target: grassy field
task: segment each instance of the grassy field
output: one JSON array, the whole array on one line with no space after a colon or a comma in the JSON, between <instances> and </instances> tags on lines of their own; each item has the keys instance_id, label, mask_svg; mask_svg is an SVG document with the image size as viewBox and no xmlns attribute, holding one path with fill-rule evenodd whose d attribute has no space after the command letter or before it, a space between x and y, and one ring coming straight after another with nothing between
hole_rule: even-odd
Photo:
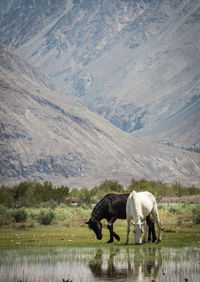
<instances>
[{"instance_id":1,"label":"grassy field","mask_svg":"<svg viewBox=\"0 0 200 282\"><path fill-rule=\"evenodd\" d=\"M93 231L88 229L84 222L89 219L92 209L79 207L67 207L63 205L53 209L55 217L50 225L40 225L36 219L40 209L26 209L28 216L27 221L18 223L14 222L1 226L0 231L0 249L35 247L64 246L79 247L87 247L85 246L98 247L120 246L127 247L124 245L126 234L126 220L117 220L114 225L114 230L121 238L120 242L115 241L113 244L107 244L106 242L109 238L109 233L106 227L107 222L103 219L103 239L100 241L97 240ZM182 203L183 204L159 204L159 213L163 226L162 237L162 241L159 245L155 244L151 244L151 246L160 247L168 247L192 246L190 245L200 246L200 224L193 224L192 219L193 215L192 211L194 208L199 209L199 204L194 205ZM133 245L133 234L131 231L130 236L130 243L128 247L139 247ZM149 244L140 247L147 248Z\"/></svg>"},{"instance_id":2,"label":"grassy field","mask_svg":"<svg viewBox=\"0 0 200 282\"><path fill-rule=\"evenodd\" d=\"M106 228L103 229L103 239L99 242L94 235L93 231L89 230L86 226L71 227L51 225L47 226L43 226L39 225L33 228L23 227L19 226L14 228L13 227L5 228L0 228L0 248L3 249L17 248L32 247L66 246L75 247L87 247L85 246L97 247L122 246L127 247L124 245L126 233L126 224L115 224L115 231L119 234L121 238L120 242L115 241L115 242L111 244L107 244L106 242L109 238L108 232ZM160 247L175 247L195 245L200 247L200 225L194 225L188 224L184 225L170 225L164 226L164 230L162 233L162 241L159 245L155 244L151 244L151 246ZM130 232L130 240L129 247L138 247L133 245L133 236ZM147 244L143 247L147 247L150 245Z\"/></svg>"}]
</instances>

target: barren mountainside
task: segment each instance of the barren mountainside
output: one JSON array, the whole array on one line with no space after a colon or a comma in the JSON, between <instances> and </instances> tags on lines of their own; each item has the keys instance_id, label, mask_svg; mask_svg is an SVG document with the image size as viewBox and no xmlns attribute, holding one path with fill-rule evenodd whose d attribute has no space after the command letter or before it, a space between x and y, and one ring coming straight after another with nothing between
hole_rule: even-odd
<instances>
[{"instance_id":1,"label":"barren mountainside","mask_svg":"<svg viewBox=\"0 0 200 282\"><path fill-rule=\"evenodd\" d=\"M76 185L81 188L85 185L92 187L104 179L109 178L115 179L126 185L130 183L131 177L145 177L151 179L160 179L168 182L179 181L184 184L199 185L199 173L200 159L199 154L155 144L133 136L117 128L107 121L76 102L72 98L68 98L67 94L46 77L37 71L4 46L0 44L0 103L1 131L0 152L1 156L0 163L0 183L9 184L18 182L26 179L49 180L56 184Z\"/></svg>"},{"instance_id":2,"label":"barren mountainside","mask_svg":"<svg viewBox=\"0 0 200 282\"><path fill-rule=\"evenodd\" d=\"M199 64L200 58L199 40L200 36L200 4L198 0L188 1L154 0L150 1L142 0L127 1L117 0L43 1L31 1L3 1L4 5L1 14L1 29L0 38L8 46L15 49L21 57L50 76L55 78L59 84L67 90L69 94L75 96L85 105L123 130L139 136L145 136L157 142L176 147L181 147L199 152L200 146Z\"/></svg>"}]
</instances>

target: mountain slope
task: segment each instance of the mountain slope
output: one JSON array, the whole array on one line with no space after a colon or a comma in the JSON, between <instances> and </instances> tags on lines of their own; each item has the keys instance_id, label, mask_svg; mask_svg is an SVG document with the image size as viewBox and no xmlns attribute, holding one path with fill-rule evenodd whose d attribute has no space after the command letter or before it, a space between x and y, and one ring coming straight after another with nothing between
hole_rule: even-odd
<instances>
[{"instance_id":1,"label":"mountain slope","mask_svg":"<svg viewBox=\"0 0 200 282\"><path fill-rule=\"evenodd\" d=\"M157 142L174 143L179 147L200 149L199 139L200 129L198 123L193 121L199 118L199 107L194 107L190 114L190 123L185 118L180 120L177 115L199 95L199 69L200 53L199 49L200 23L199 19L200 11L200 4L198 0L170 1L106 1L83 0L81 1L74 1L65 9L63 0L60 5L64 12L57 15L52 3L52 12L48 14L46 25L41 25L39 32L36 27L28 35L19 27L26 17L25 11L31 12L32 8L28 7L16 21L11 17L13 10L9 9L6 15L16 26L16 30L25 37L22 42L20 36L13 40L5 39L6 44L17 49L18 54L47 74L53 77L72 95L76 96L86 106L104 117L123 130L134 134L151 137L150 128L163 128L153 137ZM165 121L177 117L169 130L169 124ZM9 25L3 21L4 31L10 32ZM30 15L29 20L34 27L38 23ZM162 132L164 127L168 127L167 132Z\"/></svg>"},{"instance_id":2,"label":"mountain slope","mask_svg":"<svg viewBox=\"0 0 200 282\"><path fill-rule=\"evenodd\" d=\"M47 25L51 23L60 16L61 16L64 10L66 12L71 9L72 5L71 1L61 0L56 1L52 0L44 0L40 1L30 0L26 1L22 0L15 1L11 0L1 0L0 19L0 27L1 25L0 34L1 42L13 48L16 48L28 40L32 38L35 34L43 29Z\"/></svg>"},{"instance_id":3,"label":"mountain slope","mask_svg":"<svg viewBox=\"0 0 200 282\"><path fill-rule=\"evenodd\" d=\"M200 153L200 134L199 136L200 128L200 96L198 95L192 97L191 101L174 114L166 118L161 121L156 122L147 128L144 132L138 133L138 136L147 136L153 140L157 139L157 142L169 145L170 146L186 148L188 150L194 151Z\"/></svg>"},{"instance_id":4,"label":"mountain slope","mask_svg":"<svg viewBox=\"0 0 200 282\"><path fill-rule=\"evenodd\" d=\"M98 116L66 96L64 92L42 75L4 46L0 44L0 114L1 118L0 167L0 182L6 184L18 182L25 179L49 180L56 184L76 185L80 187L84 185L91 186L106 178L116 179L122 183L127 185L132 177L145 177L151 179L160 179L167 182L178 181L184 184L199 185L199 175L200 159L199 154L178 150L162 145L154 144L132 136L118 129L102 118Z\"/></svg>"}]
</instances>

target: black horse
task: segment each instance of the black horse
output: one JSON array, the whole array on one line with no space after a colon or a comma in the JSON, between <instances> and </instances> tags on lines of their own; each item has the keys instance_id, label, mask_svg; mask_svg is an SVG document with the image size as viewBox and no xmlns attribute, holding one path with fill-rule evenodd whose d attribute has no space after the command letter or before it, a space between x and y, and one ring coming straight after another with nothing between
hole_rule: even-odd
<instances>
[{"instance_id":1,"label":"black horse","mask_svg":"<svg viewBox=\"0 0 200 282\"><path fill-rule=\"evenodd\" d=\"M93 230L95 233L98 240L102 240L102 225L100 221L105 218L108 222L107 228L109 229L110 233L110 240L106 243L111 243L114 241L113 237L119 241L120 241L120 237L113 231L113 224L116 220L117 219L126 219L126 204L129 194L108 194L97 203L92 212L92 214L90 220L85 224L88 224L89 228ZM151 242L151 233L152 235L152 242L156 242L156 237L154 223L149 215L146 219L148 226L149 226L148 241Z\"/></svg>"}]
</instances>

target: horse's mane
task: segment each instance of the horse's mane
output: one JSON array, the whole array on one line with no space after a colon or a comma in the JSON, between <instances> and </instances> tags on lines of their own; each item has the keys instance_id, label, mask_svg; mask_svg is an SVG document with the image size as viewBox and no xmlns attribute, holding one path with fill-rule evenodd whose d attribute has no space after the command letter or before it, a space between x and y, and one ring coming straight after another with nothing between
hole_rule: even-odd
<instances>
[{"instance_id":1,"label":"horse's mane","mask_svg":"<svg viewBox=\"0 0 200 282\"><path fill-rule=\"evenodd\" d=\"M95 219L99 219L99 217L103 216L103 213L108 205L108 195L107 195L99 201L94 208L92 212L92 216L96 217L95 218Z\"/></svg>"},{"instance_id":2,"label":"horse's mane","mask_svg":"<svg viewBox=\"0 0 200 282\"><path fill-rule=\"evenodd\" d=\"M140 211L138 205L138 201L137 203L136 196L137 193L134 189L132 192L132 198L134 202L136 216L137 220L140 218Z\"/></svg>"}]
</instances>

